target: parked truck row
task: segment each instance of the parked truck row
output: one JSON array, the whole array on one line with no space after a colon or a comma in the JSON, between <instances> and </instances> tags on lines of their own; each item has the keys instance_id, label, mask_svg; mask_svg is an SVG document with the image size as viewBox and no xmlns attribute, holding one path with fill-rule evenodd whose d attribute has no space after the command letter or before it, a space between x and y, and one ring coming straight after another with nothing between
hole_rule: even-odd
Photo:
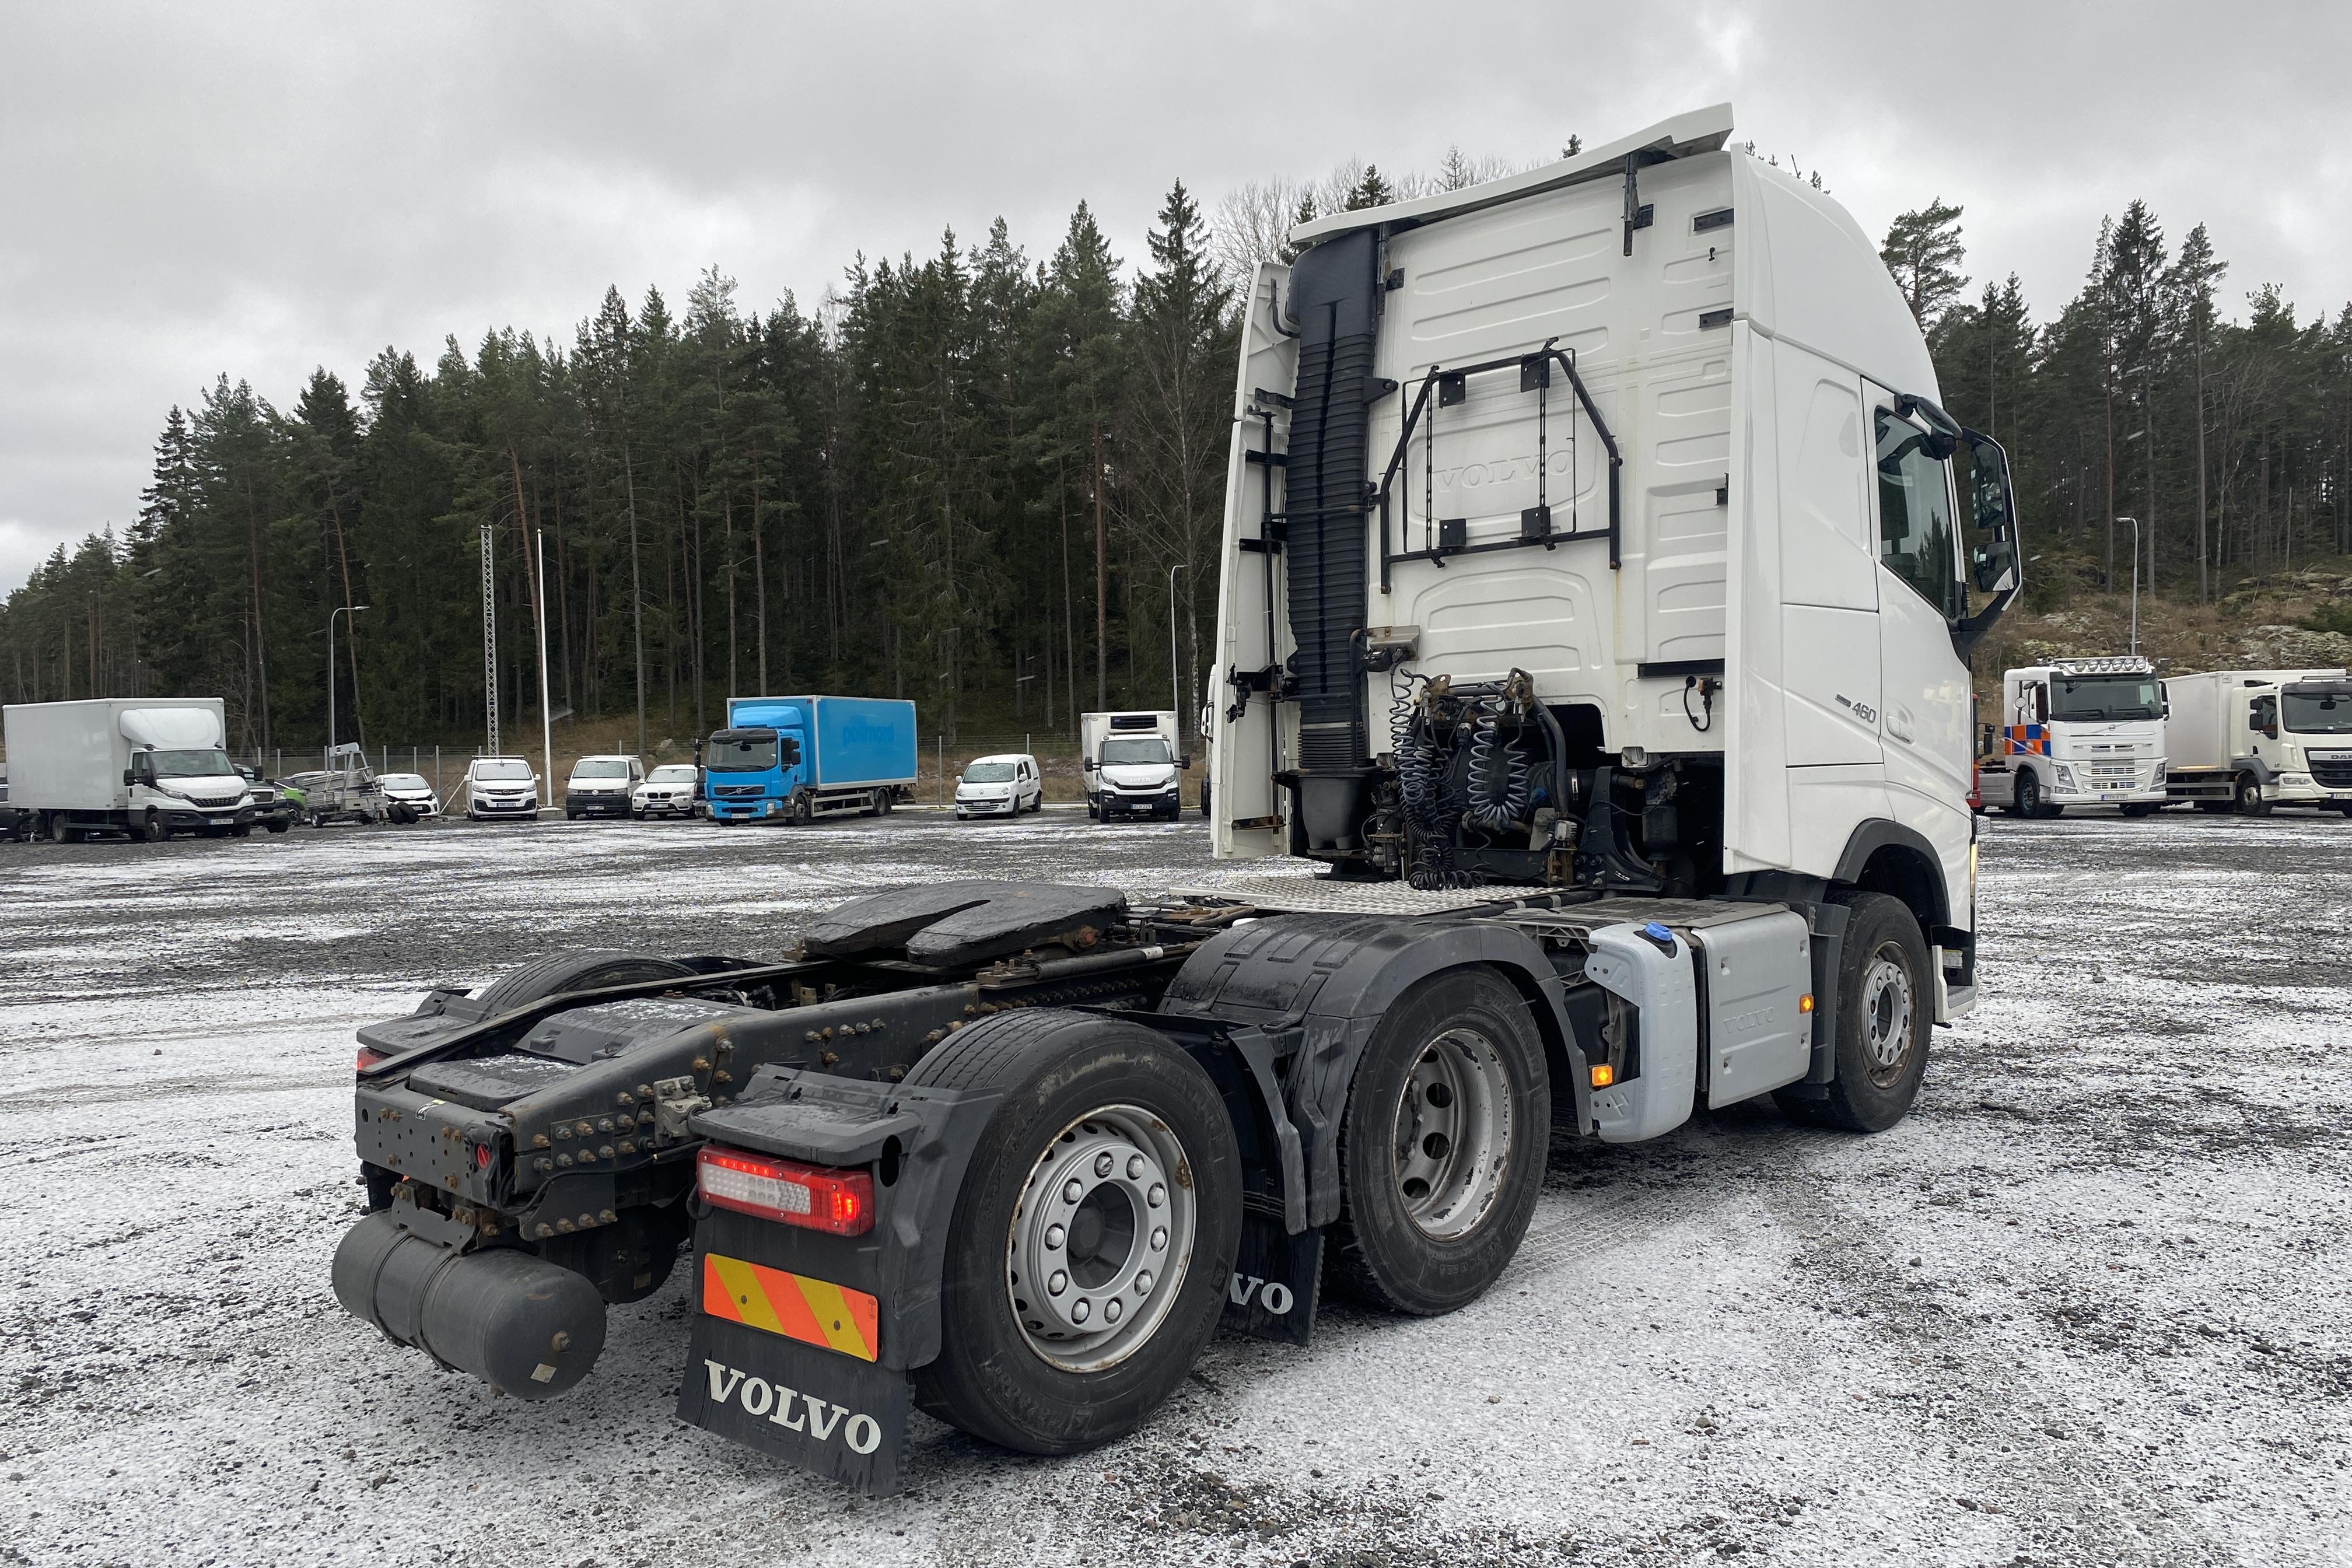
<instances>
[{"instance_id":1,"label":"parked truck row","mask_svg":"<svg viewBox=\"0 0 2352 1568\"><path fill-rule=\"evenodd\" d=\"M1868 1132L1895 1124L1918 1094L1932 1028L1969 1012L1979 991L1968 655L2018 590L2013 506L2001 448L1945 416L1923 337L1868 237L1832 198L1738 150L1721 105L1505 179L1300 225L1297 258L1244 281L1208 741L1216 857L1309 862L1321 876L1227 874L1149 901L1054 881L951 882L866 898L811 921L776 955L557 952L479 987L457 974L407 1016L363 1028L352 1127L369 1210L336 1251L335 1292L365 1322L511 1394L544 1399L577 1384L604 1349L607 1313L689 1268L677 1415L740 1443L872 1491L895 1489L915 1407L1007 1448L1071 1453L1131 1430L1178 1384L1217 1325L1303 1344L1327 1289L1407 1316L1448 1313L1491 1288L1527 1230L1555 1135L1624 1143L1662 1136L1703 1109L1772 1096L1794 1120ZM783 768L784 717L730 714L759 773Z\"/></svg>"},{"instance_id":2,"label":"parked truck row","mask_svg":"<svg viewBox=\"0 0 2352 1568\"><path fill-rule=\"evenodd\" d=\"M2188 803L2200 810L2263 816L2278 805L2352 813L2352 681L2344 668L2226 670L2159 677L2153 663L2131 656L2061 660L2004 672L2001 723L1980 735L1979 781L1982 801L2024 816L2054 816L2070 805L2115 805L2126 816L2144 816L2170 805Z\"/></svg>"}]
</instances>

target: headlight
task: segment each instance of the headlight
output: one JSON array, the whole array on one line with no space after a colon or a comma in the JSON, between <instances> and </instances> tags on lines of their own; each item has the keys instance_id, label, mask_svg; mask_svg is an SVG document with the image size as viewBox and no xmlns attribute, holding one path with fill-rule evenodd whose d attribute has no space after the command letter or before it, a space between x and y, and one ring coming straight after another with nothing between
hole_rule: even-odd
<instances>
[{"instance_id":1,"label":"headlight","mask_svg":"<svg viewBox=\"0 0 2352 1568\"><path fill-rule=\"evenodd\" d=\"M2075 781L2070 767L2062 763L2054 765L2054 772L2060 786L2070 790L2075 788Z\"/></svg>"}]
</instances>

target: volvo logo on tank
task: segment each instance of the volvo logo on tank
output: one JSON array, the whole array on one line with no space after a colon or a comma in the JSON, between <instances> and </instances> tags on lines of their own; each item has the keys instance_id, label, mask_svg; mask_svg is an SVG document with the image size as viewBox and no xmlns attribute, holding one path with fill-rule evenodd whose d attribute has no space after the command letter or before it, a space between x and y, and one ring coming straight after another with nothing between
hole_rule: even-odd
<instances>
[{"instance_id":1,"label":"volvo logo on tank","mask_svg":"<svg viewBox=\"0 0 2352 1568\"><path fill-rule=\"evenodd\" d=\"M853 1454L871 1455L881 1444L881 1426L874 1417L744 1373L713 1359L705 1358L710 1398L719 1405L734 1401L747 1413L794 1432L804 1431L821 1443L839 1438Z\"/></svg>"}]
</instances>

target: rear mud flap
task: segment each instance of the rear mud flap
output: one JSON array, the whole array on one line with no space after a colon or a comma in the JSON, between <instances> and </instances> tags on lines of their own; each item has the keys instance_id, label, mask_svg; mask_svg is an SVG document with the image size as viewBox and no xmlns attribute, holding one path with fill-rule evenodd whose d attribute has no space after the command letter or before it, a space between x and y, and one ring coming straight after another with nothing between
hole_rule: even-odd
<instances>
[{"instance_id":1,"label":"rear mud flap","mask_svg":"<svg viewBox=\"0 0 2352 1568\"><path fill-rule=\"evenodd\" d=\"M1318 1305L1324 1233L1317 1228L1294 1236L1286 1233L1280 1218L1246 1213L1234 1269L1229 1279L1223 1325L1229 1330L1304 1347L1309 1343Z\"/></svg>"},{"instance_id":2,"label":"rear mud flap","mask_svg":"<svg viewBox=\"0 0 2352 1568\"><path fill-rule=\"evenodd\" d=\"M898 1492L912 1403L912 1388L906 1374L708 1315L699 1315L690 1346L676 1413L681 1420L880 1498Z\"/></svg>"}]
</instances>

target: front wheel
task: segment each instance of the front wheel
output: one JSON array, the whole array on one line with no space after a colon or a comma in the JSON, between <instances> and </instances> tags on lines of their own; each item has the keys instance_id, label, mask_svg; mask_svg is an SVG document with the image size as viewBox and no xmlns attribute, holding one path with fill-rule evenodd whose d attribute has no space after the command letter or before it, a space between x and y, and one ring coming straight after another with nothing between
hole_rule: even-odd
<instances>
[{"instance_id":1,"label":"front wheel","mask_svg":"<svg viewBox=\"0 0 2352 1568\"><path fill-rule=\"evenodd\" d=\"M2042 792L2038 776L2029 769L2018 773L2013 787L2013 814L2023 818L2031 819L2042 816Z\"/></svg>"},{"instance_id":2,"label":"front wheel","mask_svg":"<svg viewBox=\"0 0 2352 1568\"><path fill-rule=\"evenodd\" d=\"M1477 966L1440 973L1421 983L1387 1010L1360 1058L1340 1132L1341 1214L1335 1230L1337 1279L1351 1293L1374 1304L1422 1316L1452 1311L1483 1294L1509 1263L1531 1218L1544 1170L1550 1126L1551 1091L1542 1044L1523 996L1490 967Z\"/></svg>"},{"instance_id":3,"label":"front wheel","mask_svg":"<svg viewBox=\"0 0 2352 1568\"><path fill-rule=\"evenodd\" d=\"M1241 1184L1235 1138L1216 1085L1187 1054L1142 1025L1047 1009L998 1015L961 1031L917 1066L908 1086L1001 1090L1004 1095L959 1193L947 1240L940 1355L915 1375L924 1408L968 1432L1017 1451L1056 1455L1091 1448L1134 1430L1186 1375L1218 1323L1240 1236Z\"/></svg>"},{"instance_id":4,"label":"front wheel","mask_svg":"<svg viewBox=\"0 0 2352 1568\"><path fill-rule=\"evenodd\" d=\"M2235 784L2234 808L2238 815L2249 817L2267 816L2272 807L2272 802L2266 798L2260 779L2251 772L2238 775Z\"/></svg>"},{"instance_id":5,"label":"front wheel","mask_svg":"<svg viewBox=\"0 0 2352 1568\"><path fill-rule=\"evenodd\" d=\"M171 837L171 828L159 813L149 812L144 819L142 832L146 840L150 842L163 842Z\"/></svg>"},{"instance_id":6,"label":"front wheel","mask_svg":"<svg viewBox=\"0 0 2352 1568\"><path fill-rule=\"evenodd\" d=\"M1908 907L1887 894L1848 890L1829 895L1850 910L1838 978L1833 1080L1822 1100L1779 1096L1782 1109L1796 1118L1861 1131L1881 1131L1904 1119L1914 1101L1926 1067L1934 1002L1928 952L1919 923Z\"/></svg>"},{"instance_id":7,"label":"front wheel","mask_svg":"<svg viewBox=\"0 0 2352 1568\"><path fill-rule=\"evenodd\" d=\"M2131 803L2121 805L2120 810L2122 816L2132 818L2142 818L2153 815L2158 808L2157 803Z\"/></svg>"}]
</instances>

